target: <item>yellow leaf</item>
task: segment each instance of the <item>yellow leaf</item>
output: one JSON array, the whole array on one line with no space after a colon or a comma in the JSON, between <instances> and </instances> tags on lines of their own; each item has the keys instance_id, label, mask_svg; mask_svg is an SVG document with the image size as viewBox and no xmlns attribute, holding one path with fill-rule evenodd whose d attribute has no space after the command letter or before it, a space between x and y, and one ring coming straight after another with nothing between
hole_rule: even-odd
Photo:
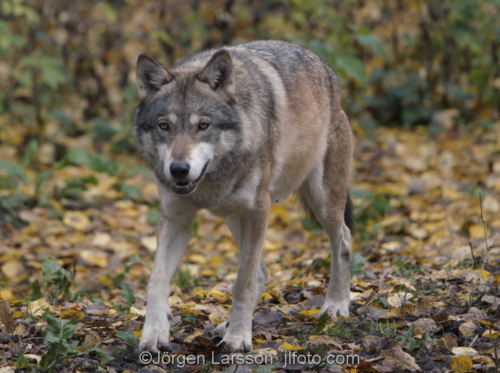
<instances>
[{"instance_id":1,"label":"yellow leaf","mask_svg":"<svg viewBox=\"0 0 500 373\"><path fill-rule=\"evenodd\" d=\"M135 315L144 316L145 316L146 312L145 308L144 310L142 310L137 308L133 306L130 309L130 313Z\"/></svg>"},{"instance_id":2,"label":"yellow leaf","mask_svg":"<svg viewBox=\"0 0 500 373\"><path fill-rule=\"evenodd\" d=\"M184 308L184 313L188 314L192 314L196 316L205 316L205 313L197 311L191 308Z\"/></svg>"},{"instance_id":3,"label":"yellow leaf","mask_svg":"<svg viewBox=\"0 0 500 373\"><path fill-rule=\"evenodd\" d=\"M205 298L205 297L208 292L209 291L203 290L198 290L194 292L194 295L199 296L201 298Z\"/></svg>"},{"instance_id":4,"label":"yellow leaf","mask_svg":"<svg viewBox=\"0 0 500 373\"><path fill-rule=\"evenodd\" d=\"M484 238L484 227L480 224L476 224L469 227L469 234L471 238L471 239L475 239Z\"/></svg>"},{"instance_id":5,"label":"yellow leaf","mask_svg":"<svg viewBox=\"0 0 500 373\"><path fill-rule=\"evenodd\" d=\"M100 277L98 280L99 283L104 286L109 287L113 286L114 284L113 280L109 279L111 278L106 277L102 276L104 277Z\"/></svg>"},{"instance_id":6,"label":"yellow leaf","mask_svg":"<svg viewBox=\"0 0 500 373\"><path fill-rule=\"evenodd\" d=\"M62 319L76 319L80 320L83 319L84 315L82 312L74 310L69 310L61 312L60 317Z\"/></svg>"},{"instance_id":7,"label":"yellow leaf","mask_svg":"<svg viewBox=\"0 0 500 373\"><path fill-rule=\"evenodd\" d=\"M222 257L220 256L216 256L210 260L210 266L215 268L224 265L224 261Z\"/></svg>"},{"instance_id":8,"label":"yellow leaf","mask_svg":"<svg viewBox=\"0 0 500 373\"><path fill-rule=\"evenodd\" d=\"M300 311L300 314L306 316L310 317L315 316L319 313L319 309L313 309L311 310L306 310Z\"/></svg>"},{"instance_id":9,"label":"yellow leaf","mask_svg":"<svg viewBox=\"0 0 500 373\"><path fill-rule=\"evenodd\" d=\"M285 304L287 303L283 297L276 291L273 289L268 289L268 292L273 298L277 299L280 303Z\"/></svg>"},{"instance_id":10,"label":"yellow leaf","mask_svg":"<svg viewBox=\"0 0 500 373\"><path fill-rule=\"evenodd\" d=\"M288 213L286 209L283 205L272 205L270 212L271 215L275 215L280 218L283 222L287 222L289 221L289 217Z\"/></svg>"},{"instance_id":11,"label":"yellow leaf","mask_svg":"<svg viewBox=\"0 0 500 373\"><path fill-rule=\"evenodd\" d=\"M149 202L154 202L158 201L159 197L157 185L155 183L151 182L144 185L141 189L141 196Z\"/></svg>"},{"instance_id":12,"label":"yellow leaf","mask_svg":"<svg viewBox=\"0 0 500 373\"><path fill-rule=\"evenodd\" d=\"M206 269L208 270L204 270L200 272L200 275L206 277L217 277L217 275L214 271L210 270Z\"/></svg>"},{"instance_id":13,"label":"yellow leaf","mask_svg":"<svg viewBox=\"0 0 500 373\"><path fill-rule=\"evenodd\" d=\"M91 227L91 223L87 215L80 211L70 211L65 214L63 219L63 223L67 226L72 228L78 231L86 231Z\"/></svg>"},{"instance_id":14,"label":"yellow leaf","mask_svg":"<svg viewBox=\"0 0 500 373\"><path fill-rule=\"evenodd\" d=\"M22 280L27 277L28 273L20 261L16 260L8 260L1 266L1 270L6 277L14 283L20 282Z\"/></svg>"},{"instance_id":15,"label":"yellow leaf","mask_svg":"<svg viewBox=\"0 0 500 373\"><path fill-rule=\"evenodd\" d=\"M495 328L497 325L491 322L485 320L479 319L474 319L478 322L488 327Z\"/></svg>"},{"instance_id":16,"label":"yellow leaf","mask_svg":"<svg viewBox=\"0 0 500 373\"><path fill-rule=\"evenodd\" d=\"M495 339L499 339L500 337L500 331L487 330L483 333L483 337L488 338Z\"/></svg>"},{"instance_id":17,"label":"yellow leaf","mask_svg":"<svg viewBox=\"0 0 500 373\"><path fill-rule=\"evenodd\" d=\"M138 338L141 338L142 336L142 330L140 330L138 331L133 333L134 336Z\"/></svg>"},{"instance_id":18,"label":"yellow leaf","mask_svg":"<svg viewBox=\"0 0 500 373\"><path fill-rule=\"evenodd\" d=\"M56 200L54 198L50 198L50 203L53 209L60 212L63 211L64 211L64 207Z\"/></svg>"},{"instance_id":19,"label":"yellow leaf","mask_svg":"<svg viewBox=\"0 0 500 373\"><path fill-rule=\"evenodd\" d=\"M473 271L480 275L480 277L485 278L485 279L489 277L491 274L491 273L483 269L484 270L478 269L477 269Z\"/></svg>"},{"instance_id":20,"label":"yellow leaf","mask_svg":"<svg viewBox=\"0 0 500 373\"><path fill-rule=\"evenodd\" d=\"M8 301L16 299L11 289L3 288L5 289L0 289L0 301L2 300L6 300Z\"/></svg>"},{"instance_id":21,"label":"yellow leaf","mask_svg":"<svg viewBox=\"0 0 500 373\"><path fill-rule=\"evenodd\" d=\"M29 303L28 308L28 313L36 317L38 316L42 316L46 308L50 308L50 305L42 298L35 301Z\"/></svg>"},{"instance_id":22,"label":"yellow leaf","mask_svg":"<svg viewBox=\"0 0 500 373\"><path fill-rule=\"evenodd\" d=\"M211 311L209 315L209 320L212 321L215 325L220 324L228 320L229 316L229 310L221 306L218 306Z\"/></svg>"},{"instance_id":23,"label":"yellow leaf","mask_svg":"<svg viewBox=\"0 0 500 373\"><path fill-rule=\"evenodd\" d=\"M108 265L108 260L107 255L105 252L97 250L88 249L86 250L82 250L79 254L82 259L86 262L101 268L106 268Z\"/></svg>"},{"instance_id":24,"label":"yellow leaf","mask_svg":"<svg viewBox=\"0 0 500 373\"><path fill-rule=\"evenodd\" d=\"M450 366L454 372L466 372L472 370L473 366L471 358L468 356L458 356L453 358L450 362Z\"/></svg>"},{"instance_id":25,"label":"yellow leaf","mask_svg":"<svg viewBox=\"0 0 500 373\"><path fill-rule=\"evenodd\" d=\"M378 222L378 225L382 228L388 227L394 225L398 225L402 224L403 220L402 216L397 215L393 215L385 218Z\"/></svg>"},{"instance_id":26,"label":"yellow leaf","mask_svg":"<svg viewBox=\"0 0 500 373\"><path fill-rule=\"evenodd\" d=\"M187 262L191 262L202 265L207 263L207 257L203 255L199 254L190 254L192 255L188 255L186 259Z\"/></svg>"},{"instance_id":27,"label":"yellow leaf","mask_svg":"<svg viewBox=\"0 0 500 373\"><path fill-rule=\"evenodd\" d=\"M12 319L21 318L25 318L27 314L26 313L26 312L19 311L15 311L12 315L11 317Z\"/></svg>"},{"instance_id":28,"label":"yellow leaf","mask_svg":"<svg viewBox=\"0 0 500 373\"><path fill-rule=\"evenodd\" d=\"M206 293L213 298L217 299L218 300L227 300L227 294L224 293L219 291L213 290L209 291Z\"/></svg>"},{"instance_id":29,"label":"yellow leaf","mask_svg":"<svg viewBox=\"0 0 500 373\"><path fill-rule=\"evenodd\" d=\"M272 299L272 295L267 292L266 292L261 295L261 301L265 302L266 301L270 299Z\"/></svg>"},{"instance_id":30,"label":"yellow leaf","mask_svg":"<svg viewBox=\"0 0 500 373\"><path fill-rule=\"evenodd\" d=\"M297 351L305 349L307 347L298 347L294 346L287 342L284 342L282 346L285 349L289 351Z\"/></svg>"},{"instance_id":31,"label":"yellow leaf","mask_svg":"<svg viewBox=\"0 0 500 373\"><path fill-rule=\"evenodd\" d=\"M204 334L203 330L198 332L196 332L189 336L184 339L184 342L187 343L191 343L194 339L195 338Z\"/></svg>"}]
</instances>

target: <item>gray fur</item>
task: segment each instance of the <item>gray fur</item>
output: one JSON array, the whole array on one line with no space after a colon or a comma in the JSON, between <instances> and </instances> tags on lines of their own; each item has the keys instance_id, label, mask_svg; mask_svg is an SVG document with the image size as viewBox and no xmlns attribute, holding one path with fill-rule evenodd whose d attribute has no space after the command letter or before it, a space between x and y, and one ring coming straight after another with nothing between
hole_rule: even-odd
<instances>
[{"instance_id":1,"label":"gray fur","mask_svg":"<svg viewBox=\"0 0 500 373\"><path fill-rule=\"evenodd\" d=\"M140 349L154 352L168 346L170 329L168 299L170 280L178 265L190 236L190 224L197 210L204 207L226 219L241 251L241 262L233 291L233 308L229 322L218 327L224 334L223 341L230 351L251 349L251 315L265 286L267 273L261 254L271 203L280 202L294 191L324 228L331 240L332 264L329 291L321 312L328 312L332 317L349 314L349 275L351 244L350 232L344 221L344 216L349 217L347 191L350 181L353 140L348 120L340 105L340 87L336 74L314 53L292 44L278 41L259 41L195 54L170 70L143 54L138 59L137 75L141 101L135 112L134 134L140 151L155 173L162 203L162 215L158 227L158 246L155 264L148 288L148 308ZM169 165L173 162L187 162L190 167L188 176L180 181L170 174Z\"/></svg>"}]
</instances>

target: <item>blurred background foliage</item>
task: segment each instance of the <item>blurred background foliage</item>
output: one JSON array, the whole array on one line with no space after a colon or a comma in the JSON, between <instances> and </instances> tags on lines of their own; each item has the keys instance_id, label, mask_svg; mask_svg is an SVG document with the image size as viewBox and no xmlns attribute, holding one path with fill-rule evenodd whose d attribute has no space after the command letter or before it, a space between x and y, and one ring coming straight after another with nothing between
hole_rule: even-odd
<instances>
[{"instance_id":1,"label":"blurred background foliage","mask_svg":"<svg viewBox=\"0 0 500 373\"><path fill-rule=\"evenodd\" d=\"M149 0L138 2L131 0L72 0L1 0L0 10L0 143L5 157L34 156L39 163L48 165L63 158L72 144L66 139L92 133L92 146L98 151L104 148L118 154L133 150L131 131L133 108L137 103L135 83L135 64L138 54L146 52L170 66L198 50L260 39L280 39L299 44L316 52L334 68L341 77L344 91L344 104L354 124L366 129L382 125L413 126L417 124L433 125L448 122L487 126L500 116L500 0L476 1L432 0L317 0L213 0Z\"/></svg>"},{"instance_id":2,"label":"blurred background foliage","mask_svg":"<svg viewBox=\"0 0 500 373\"><path fill-rule=\"evenodd\" d=\"M72 177L72 183L54 181L54 171L69 165L83 166L118 178L114 187L118 195L139 199L139 189L124 182L130 173L127 164L135 166L134 143L131 135L133 110L138 101L135 83L135 62L140 53L147 52L169 66L199 50L259 39L280 39L299 44L316 52L334 68L341 78L344 92L344 105L357 132L369 131L381 125L412 127L421 124L437 129L458 125L471 127L488 126L499 118L500 100L500 0L478 1L393 0L383 1L293 0L287 1L265 0L155 0L138 2L131 0L75 0L70 2L58 0L3 0L0 4L0 165L4 172L0 184L4 192L0 201L0 209L10 217L19 206L47 205L42 196L74 198L98 180L90 176ZM44 193L42 187L50 178L53 182L50 193Z\"/></svg>"}]
</instances>

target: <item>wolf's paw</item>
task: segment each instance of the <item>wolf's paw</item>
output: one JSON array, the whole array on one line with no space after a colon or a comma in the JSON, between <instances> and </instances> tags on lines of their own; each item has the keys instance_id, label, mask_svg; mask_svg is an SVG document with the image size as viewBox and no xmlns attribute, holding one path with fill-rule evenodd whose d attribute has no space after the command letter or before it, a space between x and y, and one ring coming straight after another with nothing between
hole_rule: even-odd
<instances>
[{"instance_id":1,"label":"wolf's paw","mask_svg":"<svg viewBox=\"0 0 500 373\"><path fill-rule=\"evenodd\" d=\"M227 329L228 322L223 322L215 327L212 332L211 331L212 336L222 336L226 333Z\"/></svg>"},{"instance_id":2,"label":"wolf's paw","mask_svg":"<svg viewBox=\"0 0 500 373\"><path fill-rule=\"evenodd\" d=\"M152 325L152 323L146 323L143 330L141 339L139 345L139 353L146 352L146 351L152 353L165 352L169 350L170 327L169 323L160 323L160 325Z\"/></svg>"},{"instance_id":3,"label":"wolf's paw","mask_svg":"<svg viewBox=\"0 0 500 373\"><path fill-rule=\"evenodd\" d=\"M341 301L330 301L326 300L322 307L317 315L319 318L323 313L327 312L331 318L335 318L338 316L349 317L349 310L350 302L349 300Z\"/></svg>"},{"instance_id":4,"label":"wolf's paw","mask_svg":"<svg viewBox=\"0 0 500 373\"><path fill-rule=\"evenodd\" d=\"M244 352L252 350L251 338L251 334L247 336L239 335L231 335L227 332L219 345L224 351L231 352Z\"/></svg>"}]
</instances>

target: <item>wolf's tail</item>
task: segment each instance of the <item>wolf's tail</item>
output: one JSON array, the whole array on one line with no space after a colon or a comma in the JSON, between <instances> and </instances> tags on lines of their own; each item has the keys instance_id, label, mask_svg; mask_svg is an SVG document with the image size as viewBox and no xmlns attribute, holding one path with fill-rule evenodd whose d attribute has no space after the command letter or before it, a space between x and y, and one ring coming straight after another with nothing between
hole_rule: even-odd
<instances>
[{"instance_id":1,"label":"wolf's tail","mask_svg":"<svg viewBox=\"0 0 500 373\"><path fill-rule=\"evenodd\" d=\"M350 195L348 192L346 203L344 214L344 221L346 225L349 229L352 235L354 232L355 225L354 222L354 216L352 200Z\"/></svg>"}]
</instances>

